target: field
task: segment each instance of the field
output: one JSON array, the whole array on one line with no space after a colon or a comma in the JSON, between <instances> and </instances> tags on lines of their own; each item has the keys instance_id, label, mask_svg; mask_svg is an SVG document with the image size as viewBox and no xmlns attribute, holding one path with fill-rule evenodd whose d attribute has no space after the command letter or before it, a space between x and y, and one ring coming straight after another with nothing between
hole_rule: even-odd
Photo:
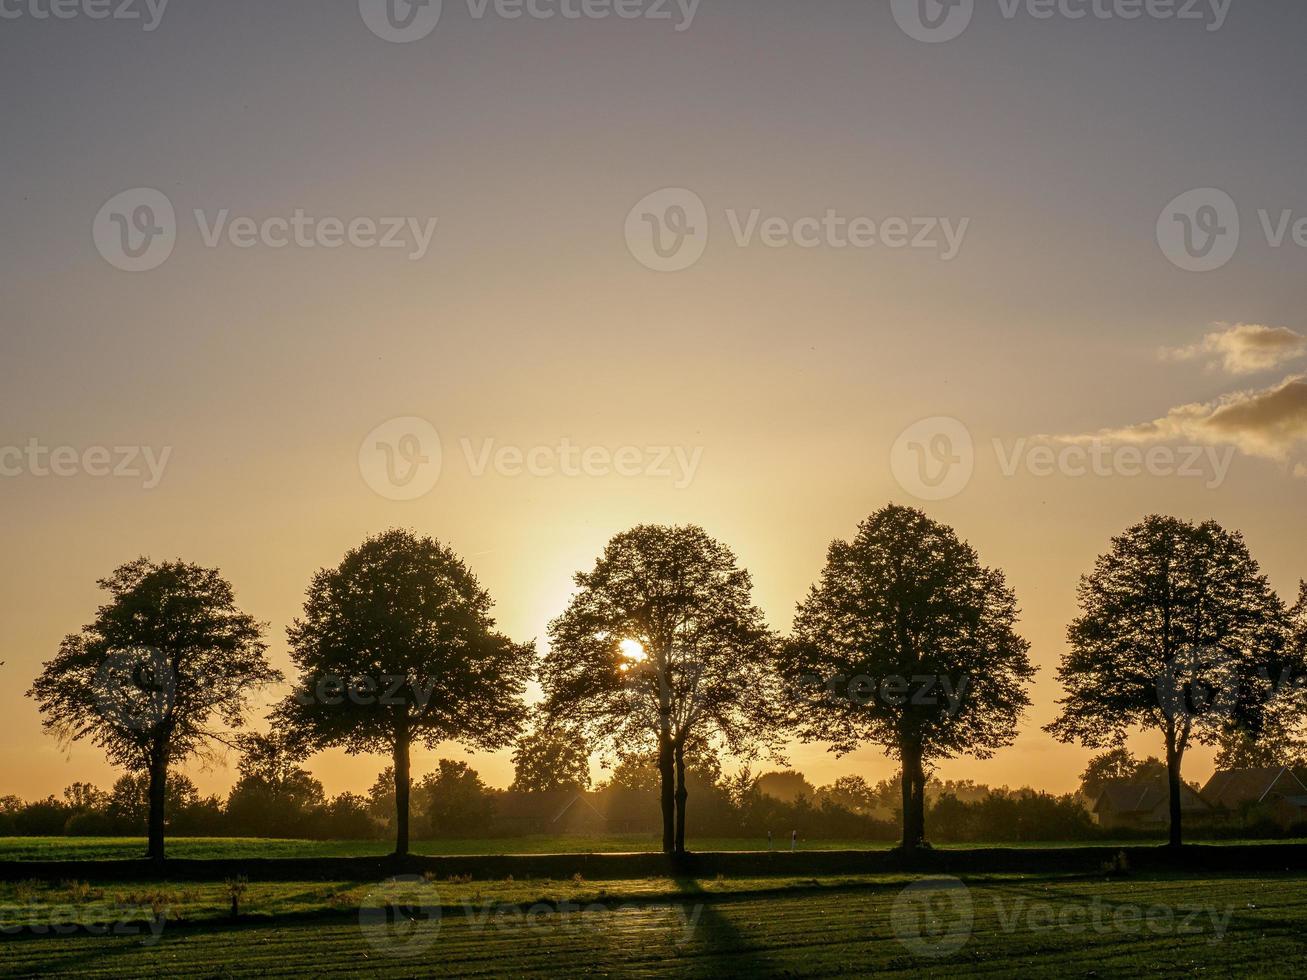
<instances>
[{"instance_id":1,"label":"field","mask_svg":"<svg viewBox=\"0 0 1307 980\"><path fill-rule=\"evenodd\" d=\"M218 864L177 864L160 871L132 859L144 853L139 839L0 839L0 860L9 862L0 887L0 977L75 973L92 976L268 976L296 972L372 976L545 976L590 973L619 976L818 976L883 973L1115 977L1195 973L1299 976L1307 949L1307 857L1295 847L1197 848L1178 865L1154 862L1166 849L1134 845L1125 861L1121 851L1005 851L1000 872L894 872L877 856L872 867L830 849L878 847L863 841L805 843L809 858L700 854L699 874L641 857L608 858L602 870L583 857L548 858L537 855L642 852L655 848L650 838L541 838L419 843L419 853L449 855L452 863L372 861L388 852L388 843L181 839L170 841L170 855ZM697 841L696 850L738 851L758 847L754 840ZM50 866L37 879L25 861L106 862ZM949 852L950 867L985 855ZM301 862L261 863L251 858L303 858ZM489 857L512 848L522 857ZM474 873L446 873L460 864Z\"/></svg>"},{"instance_id":2,"label":"field","mask_svg":"<svg viewBox=\"0 0 1307 980\"><path fill-rule=\"evenodd\" d=\"M179 859L377 857L389 854L394 849L390 841L319 841L217 838L171 838L168 842L168 857ZM420 855L470 855L658 852L661 841L645 834L608 837L545 836L496 839L413 841L411 852ZM145 840L136 838L0 837L0 861L109 860L139 858L145 853ZM753 838L700 838L689 841L691 849L699 852L724 851L730 852L767 850L766 841ZM894 845L889 842L861 840L802 840L799 850L888 850ZM1014 848L1140 845L1140 841L1088 841L1080 842L1003 842L991 846ZM988 844L938 844L943 849L974 849ZM778 851L789 850L789 841L776 841ZM1211 844L1238 844L1254 842L1230 840Z\"/></svg>"},{"instance_id":3,"label":"field","mask_svg":"<svg viewBox=\"0 0 1307 980\"><path fill-rule=\"evenodd\" d=\"M1140 876L994 876L958 879L869 878L587 881L424 881L388 886L314 882L254 883L242 897L242 925L227 924L229 893L223 884L164 883L92 888L74 883L0 883L1 930L22 922L38 932L0 940L0 975L39 975L74 970L87 976L265 976L305 969L317 975L571 975L589 973L628 976L826 976L841 973L986 974L1102 977L1209 973L1298 976L1307 948L1307 879L1302 876ZM74 922L138 931L131 935L41 935ZM169 913L154 935L146 924L151 903ZM147 918L133 921L133 907Z\"/></svg>"}]
</instances>

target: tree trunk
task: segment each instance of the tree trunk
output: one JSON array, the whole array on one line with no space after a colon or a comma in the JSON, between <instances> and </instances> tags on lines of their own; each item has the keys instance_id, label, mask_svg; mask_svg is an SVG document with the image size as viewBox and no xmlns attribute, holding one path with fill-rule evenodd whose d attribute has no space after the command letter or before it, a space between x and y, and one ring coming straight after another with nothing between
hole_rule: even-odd
<instances>
[{"instance_id":1,"label":"tree trunk","mask_svg":"<svg viewBox=\"0 0 1307 980\"><path fill-rule=\"evenodd\" d=\"M1176 747L1173 736L1167 735L1167 758L1170 822L1169 845L1178 848L1182 842L1182 819L1181 796L1182 784L1181 773L1182 751Z\"/></svg>"},{"instance_id":2,"label":"tree trunk","mask_svg":"<svg viewBox=\"0 0 1307 980\"><path fill-rule=\"evenodd\" d=\"M410 795L411 783L409 741L407 730L397 736L393 754L396 808L396 838L395 855L400 857L407 856L409 847Z\"/></svg>"},{"instance_id":3,"label":"tree trunk","mask_svg":"<svg viewBox=\"0 0 1307 980\"><path fill-rule=\"evenodd\" d=\"M901 744L902 776L903 833L902 846L905 849L915 849L924 842L924 773L922 767L920 746L907 742Z\"/></svg>"},{"instance_id":4,"label":"tree trunk","mask_svg":"<svg viewBox=\"0 0 1307 980\"><path fill-rule=\"evenodd\" d=\"M157 744L151 751L149 770L149 798L147 858L161 863L165 858L165 816L166 782L168 766L167 748Z\"/></svg>"},{"instance_id":5,"label":"tree trunk","mask_svg":"<svg viewBox=\"0 0 1307 980\"><path fill-rule=\"evenodd\" d=\"M673 749L669 732L661 731L659 738L660 797L663 823L663 852L668 855L675 853L676 838L674 825L675 821L674 774Z\"/></svg>"},{"instance_id":6,"label":"tree trunk","mask_svg":"<svg viewBox=\"0 0 1307 980\"><path fill-rule=\"evenodd\" d=\"M925 822L925 814L926 802L925 798L926 780L919 751L918 750L914 775L914 798L912 835L914 839L914 846L920 847L926 845Z\"/></svg>"},{"instance_id":7,"label":"tree trunk","mask_svg":"<svg viewBox=\"0 0 1307 980\"><path fill-rule=\"evenodd\" d=\"M688 798L688 791L685 780L684 748L683 743L678 742L675 747L675 764L676 786L675 796L676 806L675 835L675 853L680 854L686 853L685 844L686 802Z\"/></svg>"}]
</instances>

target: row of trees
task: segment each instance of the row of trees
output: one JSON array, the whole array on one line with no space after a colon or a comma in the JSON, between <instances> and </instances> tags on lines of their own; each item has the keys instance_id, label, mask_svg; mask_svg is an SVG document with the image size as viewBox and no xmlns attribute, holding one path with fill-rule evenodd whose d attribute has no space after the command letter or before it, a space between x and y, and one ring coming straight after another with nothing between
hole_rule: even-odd
<instances>
[{"instance_id":1,"label":"row of trees","mask_svg":"<svg viewBox=\"0 0 1307 980\"><path fill-rule=\"evenodd\" d=\"M524 689L534 676L543 689L539 723L572 743L572 765L585 743L619 759L650 756L656 765L665 852L684 852L692 760L721 753L746 761L762 756L780 760L790 738L827 743L837 754L874 744L899 761L903 847L925 844L926 780L939 760L965 755L984 759L1014 740L1035 671L1017 626L1017 602L1001 571L984 566L971 546L918 510L890 505L863 522L853 540L832 543L821 578L800 604L790 637L774 634L753 602L751 578L728 548L695 526L641 526L613 537L550 629L546 655L496 631L489 596L458 556L435 540L396 529L370 539L312 578L302 614L287 630L296 677L270 717L288 765L330 747L391 757L397 855L408 853L412 748L450 742L491 751L512 745L528 718ZM1152 516L1116 539L1080 584L1081 615L1071 626L1059 676L1066 693L1050 733L1062 740L1111 749L1137 728L1163 734L1172 801L1172 843L1180 843L1180 766L1190 744L1237 737L1257 745L1282 744L1300 723L1307 662L1307 585L1292 612L1273 591L1237 532ZM67 639L32 687L48 729L65 740L92 739L119 765L150 780L149 856L162 860L168 767L224 744L246 721L252 692L284 678L266 661L265 627L237 609L231 588L214 569L139 559L100 583L110 595L91 624Z\"/></svg>"},{"instance_id":2,"label":"row of trees","mask_svg":"<svg viewBox=\"0 0 1307 980\"><path fill-rule=\"evenodd\" d=\"M393 833L395 814L393 771L382 772L366 796L347 792L328 799L320 782L300 766L286 764L261 735L243 739L239 778L226 799L202 795L183 773L170 773L165 790L169 836L240 837L357 840L384 838ZM804 839L894 840L897 830L898 784L888 779L873 785L857 776L844 776L830 785L815 788L798 772L770 772L756 777L747 768L727 777L714 758L695 758L688 763L688 779L697 803L689 824L694 834L711 837L773 838L783 848L792 829ZM932 780L925 795L934 834L941 839L999 841L1091 839L1098 835L1080 795L1057 797L1026 789L1016 791ZM14 797L0 797L0 836L128 836L143 833L148 822L148 779L124 774L108 792L81 782L68 787L62 797L26 802ZM501 812L505 794L486 785L466 762L442 759L413 786L411 824L414 838L512 837L525 831ZM595 791L601 804L611 792L645 798L656 794L659 776L655 757L625 759ZM534 791L557 809L557 792L581 788L566 776Z\"/></svg>"}]
</instances>

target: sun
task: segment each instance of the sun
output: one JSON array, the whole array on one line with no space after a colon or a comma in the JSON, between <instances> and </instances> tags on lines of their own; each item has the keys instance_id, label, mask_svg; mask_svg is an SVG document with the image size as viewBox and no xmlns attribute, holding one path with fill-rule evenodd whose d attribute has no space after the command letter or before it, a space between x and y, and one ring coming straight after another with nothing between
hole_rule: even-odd
<instances>
[{"instance_id":1,"label":"sun","mask_svg":"<svg viewBox=\"0 0 1307 980\"><path fill-rule=\"evenodd\" d=\"M629 661L633 663L639 663L647 660L647 654L642 644L636 640L630 639L625 639L620 642L619 647L624 657Z\"/></svg>"}]
</instances>

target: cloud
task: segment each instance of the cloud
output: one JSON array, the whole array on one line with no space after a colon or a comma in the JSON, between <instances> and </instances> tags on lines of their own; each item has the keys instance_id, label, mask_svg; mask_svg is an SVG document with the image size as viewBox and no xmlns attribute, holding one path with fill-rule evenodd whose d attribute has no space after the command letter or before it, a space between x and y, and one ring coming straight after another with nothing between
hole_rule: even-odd
<instances>
[{"instance_id":1,"label":"cloud","mask_svg":"<svg viewBox=\"0 0 1307 980\"><path fill-rule=\"evenodd\" d=\"M1298 451L1307 443L1307 375L1295 375L1270 388L1228 394L1213 402L1188 404L1171 409L1165 416L1148 422L1081 435L1049 437L1055 441L1083 444L1120 442L1140 444L1186 442L1195 444L1232 446L1247 455L1273 460L1291 466L1295 476L1307 478L1307 463L1293 460Z\"/></svg>"},{"instance_id":2,"label":"cloud","mask_svg":"<svg viewBox=\"0 0 1307 980\"><path fill-rule=\"evenodd\" d=\"M1268 370L1307 354L1307 337L1287 328L1245 324L1238 324L1210 333L1198 343L1189 347L1164 349L1160 353L1165 360L1208 360L1210 370L1219 362L1224 371L1233 375L1246 375Z\"/></svg>"}]
</instances>

